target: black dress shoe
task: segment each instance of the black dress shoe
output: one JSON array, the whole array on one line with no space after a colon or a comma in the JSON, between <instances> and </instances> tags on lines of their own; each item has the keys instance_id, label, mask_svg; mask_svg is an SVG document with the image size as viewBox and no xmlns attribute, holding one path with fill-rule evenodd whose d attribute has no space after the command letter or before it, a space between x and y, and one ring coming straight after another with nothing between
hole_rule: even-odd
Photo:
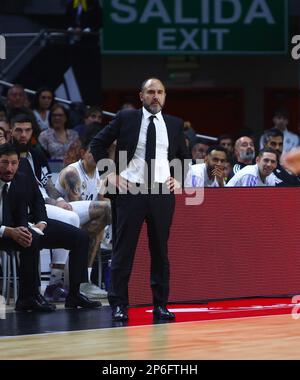
<instances>
[{"instance_id":1,"label":"black dress shoe","mask_svg":"<svg viewBox=\"0 0 300 380\"><path fill-rule=\"evenodd\" d=\"M38 293L38 294L35 295L36 300L42 305L44 306L48 306L54 310L56 309L56 305L49 303L42 295Z\"/></svg>"},{"instance_id":2,"label":"black dress shoe","mask_svg":"<svg viewBox=\"0 0 300 380\"><path fill-rule=\"evenodd\" d=\"M102 306L101 302L97 301L92 301L81 293L77 293L76 295L71 295L69 294L66 299L65 306L65 308L78 308L78 307L90 309L97 308Z\"/></svg>"},{"instance_id":3,"label":"black dress shoe","mask_svg":"<svg viewBox=\"0 0 300 380\"><path fill-rule=\"evenodd\" d=\"M153 310L153 316L158 319L165 320L171 320L175 319L175 314L171 312L164 306L155 306Z\"/></svg>"},{"instance_id":4,"label":"black dress shoe","mask_svg":"<svg viewBox=\"0 0 300 380\"><path fill-rule=\"evenodd\" d=\"M16 303L15 310L18 311L27 311L46 312L51 312L55 310L52 306L53 305L42 304L34 297L27 297L29 298L22 299L18 299Z\"/></svg>"},{"instance_id":5,"label":"black dress shoe","mask_svg":"<svg viewBox=\"0 0 300 380\"><path fill-rule=\"evenodd\" d=\"M115 306L113 307L112 308L112 317L114 321L127 321L128 319L128 315L127 308L124 306Z\"/></svg>"}]
</instances>

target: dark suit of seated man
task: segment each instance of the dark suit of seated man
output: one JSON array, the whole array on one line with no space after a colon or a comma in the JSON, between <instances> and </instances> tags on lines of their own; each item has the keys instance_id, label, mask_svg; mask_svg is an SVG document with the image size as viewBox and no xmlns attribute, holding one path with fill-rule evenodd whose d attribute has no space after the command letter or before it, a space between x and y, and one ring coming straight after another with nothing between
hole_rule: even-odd
<instances>
[{"instance_id":1,"label":"dark suit of seated man","mask_svg":"<svg viewBox=\"0 0 300 380\"><path fill-rule=\"evenodd\" d=\"M93 308L101 306L100 302L91 301L79 292L80 283L86 281L87 273L87 258L89 239L85 232L65 223L48 219L46 213L44 202L33 175L30 167L22 172L17 172L19 165L19 155L15 148L9 144L2 144L0 148L0 190L1 196L0 217L2 213L0 228L0 249L15 249L20 251L19 294L16 306L16 311L55 311L55 306L48 303L39 292L39 278L38 269L40 249L62 247L70 250L70 291L65 304L66 308ZM28 222L32 222L37 229L44 234L40 234L28 228ZM30 211L28 216L28 206Z\"/></svg>"}]
</instances>

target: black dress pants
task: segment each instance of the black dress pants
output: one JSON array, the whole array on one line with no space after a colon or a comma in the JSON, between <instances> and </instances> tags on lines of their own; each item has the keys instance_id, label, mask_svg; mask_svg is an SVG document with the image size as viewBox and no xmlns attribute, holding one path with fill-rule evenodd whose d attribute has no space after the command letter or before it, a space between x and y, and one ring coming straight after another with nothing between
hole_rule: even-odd
<instances>
[{"instance_id":1,"label":"black dress pants","mask_svg":"<svg viewBox=\"0 0 300 380\"><path fill-rule=\"evenodd\" d=\"M49 219L48 224L44 232L44 236L39 236L40 244L40 249L45 248L51 249L58 248L62 248L70 250L69 257L69 271L70 291L73 286L77 286L81 283L87 282L88 275L87 275L89 240L88 234L84 231L71 225L53 219Z\"/></svg>"},{"instance_id":2,"label":"black dress pants","mask_svg":"<svg viewBox=\"0 0 300 380\"><path fill-rule=\"evenodd\" d=\"M39 286L39 270L38 272L40 250L44 248L63 248L70 250L69 257L70 292L75 290L79 290L80 283L87 282L87 268L88 260L89 238L86 232L73 226L53 219L49 219L48 224L44 231L44 236L39 235L31 230L33 236L32 245L28 248L23 248L10 242L16 249L20 251L19 290L19 298L26 298L37 294Z\"/></svg>"},{"instance_id":3,"label":"black dress pants","mask_svg":"<svg viewBox=\"0 0 300 380\"><path fill-rule=\"evenodd\" d=\"M168 244L169 232L172 221L175 205L175 199L174 194L140 194L118 194L114 201L116 216L115 236L111 267L111 285L108 294L108 299L111 306L120 305L127 306L129 301L128 298L128 285L132 269L135 252L142 226L144 221L146 221L151 259L150 278L154 306L162 305L166 305L168 301L169 289L169 277Z\"/></svg>"},{"instance_id":4,"label":"black dress pants","mask_svg":"<svg viewBox=\"0 0 300 380\"><path fill-rule=\"evenodd\" d=\"M33 238L31 246L27 248L22 247L16 243L11 239L5 237L0 239L0 249L7 251L15 250L20 252L19 282L19 297L24 299L25 298L35 295L37 291L39 284L38 268L39 260L39 242L37 237L33 235Z\"/></svg>"}]
</instances>

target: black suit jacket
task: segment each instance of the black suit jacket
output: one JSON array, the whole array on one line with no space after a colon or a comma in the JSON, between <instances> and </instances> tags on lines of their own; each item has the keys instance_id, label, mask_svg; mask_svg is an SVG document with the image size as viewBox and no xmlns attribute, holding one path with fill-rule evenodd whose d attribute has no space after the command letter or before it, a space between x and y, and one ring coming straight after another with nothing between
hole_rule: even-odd
<instances>
[{"instance_id":1,"label":"black suit jacket","mask_svg":"<svg viewBox=\"0 0 300 380\"><path fill-rule=\"evenodd\" d=\"M28 206L28 199L26 190L30 185L28 178L25 174L17 173L16 174L10 185L7 196L7 205L3 206L3 217L2 224L9 227L13 227L22 226L27 227L28 223L28 218L27 214Z\"/></svg>"},{"instance_id":2,"label":"black suit jacket","mask_svg":"<svg viewBox=\"0 0 300 380\"><path fill-rule=\"evenodd\" d=\"M127 166L133 158L138 142L142 119L142 109L137 110L121 110L116 116L106 127L95 136L90 145L91 152L96 162L107 157L107 148L117 139L116 153L115 160L116 158L117 172L119 172L119 151L127 151ZM170 163L174 158L185 159L189 159L190 157L186 145L183 130L183 121L176 117L164 114L162 114L166 125L169 143L168 154L168 159Z\"/></svg>"}]
</instances>

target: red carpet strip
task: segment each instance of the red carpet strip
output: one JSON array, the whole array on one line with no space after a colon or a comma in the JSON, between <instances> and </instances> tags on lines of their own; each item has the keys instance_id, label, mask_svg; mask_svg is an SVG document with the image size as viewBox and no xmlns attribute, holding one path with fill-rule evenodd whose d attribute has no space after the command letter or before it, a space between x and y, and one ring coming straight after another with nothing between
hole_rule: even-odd
<instances>
[{"instance_id":1,"label":"red carpet strip","mask_svg":"<svg viewBox=\"0 0 300 380\"><path fill-rule=\"evenodd\" d=\"M295 319L300 316L300 304L296 305L300 300L289 298L257 298L253 299L249 299L211 302L204 304L169 304L167 308L176 314L176 322L183 322L237 318L275 315L290 314L294 314ZM129 320L128 325L133 326L153 324L152 307L139 307L129 308Z\"/></svg>"}]
</instances>

